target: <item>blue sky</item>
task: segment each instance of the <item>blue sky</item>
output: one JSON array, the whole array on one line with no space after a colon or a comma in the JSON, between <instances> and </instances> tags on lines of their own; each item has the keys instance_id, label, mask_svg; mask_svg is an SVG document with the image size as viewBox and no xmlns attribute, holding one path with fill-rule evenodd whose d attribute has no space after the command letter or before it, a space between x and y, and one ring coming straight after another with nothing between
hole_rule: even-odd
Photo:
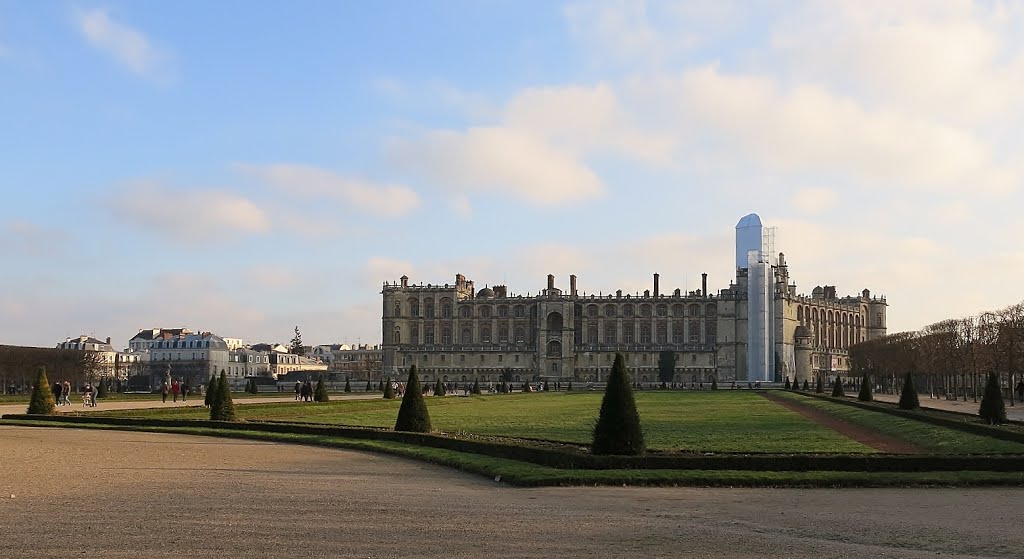
<instances>
[{"instance_id":1,"label":"blue sky","mask_svg":"<svg viewBox=\"0 0 1024 559\"><path fill-rule=\"evenodd\" d=\"M732 275L732 227L751 211L778 228L778 243L802 292L827 282L846 295L867 287L888 297L893 331L1018 303L1024 296L1015 280L1024 270L1021 180L1024 176L1024 8L1020 2L511 2L17 2L0 0L0 250L0 342L46 346L85 332L123 344L140 328L185 326L254 341L286 341L297 324L308 343L379 341L380 285L407 273L413 282L445 283L461 272L480 284L506 283L514 293L536 292L552 272L563 285L574 272L583 291L644 290L658 271L664 286L694 289L706 271L713 289L726 287Z\"/></svg>"}]
</instances>

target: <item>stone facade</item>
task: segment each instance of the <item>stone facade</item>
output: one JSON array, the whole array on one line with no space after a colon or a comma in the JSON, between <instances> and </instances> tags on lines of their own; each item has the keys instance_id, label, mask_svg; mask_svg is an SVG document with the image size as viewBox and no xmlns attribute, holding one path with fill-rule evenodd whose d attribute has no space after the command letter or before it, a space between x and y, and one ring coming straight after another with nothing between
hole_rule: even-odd
<instances>
[{"instance_id":1,"label":"stone facade","mask_svg":"<svg viewBox=\"0 0 1024 559\"><path fill-rule=\"evenodd\" d=\"M549 275L546 288L535 296L513 295L503 285L474 290L474 284L459 273L454 284L412 285L404 275L399 282L383 284L383 374L399 378L415 363L424 382L435 380L496 382L505 372L515 380L603 382L610 372L615 353L622 353L637 382L657 383L659 353L667 350L676 353L675 383L747 382L746 269L737 269L736 281L713 295L706 290L706 273L701 291L661 293L657 273L652 288L641 294L580 295L572 275L568 291L555 287L555 278ZM784 255L780 253L777 265L771 267L774 278L774 341L777 379L788 377L802 383L820 373L831 376L848 370L848 346L885 335L886 299L872 297L867 289L857 296L837 298L834 286L817 287L810 296L796 294L796 285L791 283Z\"/></svg>"}]
</instances>

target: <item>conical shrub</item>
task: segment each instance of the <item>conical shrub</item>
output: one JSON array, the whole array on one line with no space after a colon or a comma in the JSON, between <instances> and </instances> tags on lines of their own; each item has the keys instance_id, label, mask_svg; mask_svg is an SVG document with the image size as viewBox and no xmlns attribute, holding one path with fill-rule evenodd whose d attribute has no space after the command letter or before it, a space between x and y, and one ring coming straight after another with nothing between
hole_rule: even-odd
<instances>
[{"instance_id":1,"label":"conical shrub","mask_svg":"<svg viewBox=\"0 0 1024 559\"><path fill-rule=\"evenodd\" d=\"M438 378L435 383L433 390L434 396L443 396L446 394L445 387L440 378Z\"/></svg>"},{"instance_id":2,"label":"conical shrub","mask_svg":"<svg viewBox=\"0 0 1024 559\"><path fill-rule=\"evenodd\" d=\"M713 377L711 385L711 390L717 390L718 388L717 379Z\"/></svg>"},{"instance_id":3,"label":"conical shrub","mask_svg":"<svg viewBox=\"0 0 1024 559\"><path fill-rule=\"evenodd\" d=\"M845 396L845 394L842 383L841 378L838 376L836 376L833 385L833 390L831 396L836 398Z\"/></svg>"},{"instance_id":4,"label":"conical shrub","mask_svg":"<svg viewBox=\"0 0 1024 559\"><path fill-rule=\"evenodd\" d=\"M394 430L429 433L431 429L430 418L416 370L417 366L413 365L410 370L405 392L399 411Z\"/></svg>"},{"instance_id":5,"label":"conical shrub","mask_svg":"<svg viewBox=\"0 0 1024 559\"><path fill-rule=\"evenodd\" d=\"M805 379L802 386L802 390L805 392L809 391L810 387L809 386L809 381L806 379Z\"/></svg>"},{"instance_id":6,"label":"conical shrub","mask_svg":"<svg viewBox=\"0 0 1024 559\"><path fill-rule=\"evenodd\" d=\"M204 405L207 407L212 407L213 403L214 403L217 396L217 379L216 375L211 375L207 388L204 401Z\"/></svg>"},{"instance_id":7,"label":"conical shrub","mask_svg":"<svg viewBox=\"0 0 1024 559\"><path fill-rule=\"evenodd\" d=\"M791 390L792 386L790 382L789 376L785 376L784 390Z\"/></svg>"},{"instance_id":8,"label":"conical shrub","mask_svg":"<svg viewBox=\"0 0 1024 559\"><path fill-rule=\"evenodd\" d=\"M1007 419L1005 405L1002 395L999 378L996 373L989 373L979 410L979 416L985 420L990 424L1000 424L1005 423Z\"/></svg>"},{"instance_id":9,"label":"conical shrub","mask_svg":"<svg viewBox=\"0 0 1024 559\"><path fill-rule=\"evenodd\" d=\"M825 393L824 392L823 376L819 373L817 377L815 392L821 394Z\"/></svg>"},{"instance_id":10,"label":"conical shrub","mask_svg":"<svg viewBox=\"0 0 1024 559\"><path fill-rule=\"evenodd\" d=\"M330 398L328 392L324 378L325 377L321 374L316 385L314 393L314 401L319 402L328 402ZM350 392L351 389L347 380L346 381L346 392Z\"/></svg>"},{"instance_id":11,"label":"conical shrub","mask_svg":"<svg viewBox=\"0 0 1024 559\"><path fill-rule=\"evenodd\" d=\"M350 380L346 377L346 382L344 388L344 392L347 393L351 393L352 391Z\"/></svg>"},{"instance_id":12,"label":"conical shrub","mask_svg":"<svg viewBox=\"0 0 1024 559\"><path fill-rule=\"evenodd\" d=\"M567 386L567 391L571 391L573 390L572 381L569 381L568 385Z\"/></svg>"},{"instance_id":13,"label":"conical shrub","mask_svg":"<svg viewBox=\"0 0 1024 559\"><path fill-rule=\"evenodd\" d=\"M395 399L395 393L393 385L389 378L384 386L383 391L383 399Z\"/></svg>"},{"instance_id":14,"label":"conical shrub","mask_svg":"<svg viewBox=\"0 0 1024 559\"><path fill-rule=\"evenodd\" d=\"M550 386L548 381L545 381L543 384L543 391L548 392L546 391L550 391Z\"/></svg>"},{"instance_id":15,"label":"conical shrub","mask_svg":"<svg viewBox=\"0 0 1024 559\"><path fill-rule=\"evenodd\" d=\"M371 392L373 389L370 381L368 380L365 388L365 392Z\"/></svg>"},{"instance_id":16,"label":"conical shrub","mask_svg":"<svg viewBox=\"0 0 1024 559\"><path fill-rule=\"evenodd\" d=\"M479 384L479 380L475 379L473 384L472 386L471 393L475 395L479 395L481 394L481 390Z\"/></svg>"},{"instance_id":17,"label":"conical shrub","mask_svg":"<svg viewBox=\"0 0 1024 559\"><path fill-rule=\"evenodd\" d=\"M917 391L914 381L914 376L908 371L905 376L904 382L898 406L900 409L909 410L914 410L920 407Z\"/></svg>"},{"instance_id":18,"label":"conical shrub","mask_svg":"<svg viewBox=\"0 0 1024 559\"><path fill-rule=\"evenodd\" d=\"M643 453L645 449L644 438L630 383L622 354L617 353L607 384L598 419L594 429L592 448L593 454L637 455Z\"/></svg>"},{"instance_id":19,"label":"conical shrub","mask_svg":"<svg viewBox=\"0 0 1024 559\"><path fill-rule=\"evenodd\" d=\"M38 366L35 386L33 389L27 411L28 414L39 415L52 415L56 413L56 403L54 395L49 383L44 366Z\"/></svg>"},{"instance_id":20,"label":"conical shrub","mask_svg":"<svg viewBox=\"0 0 1024 559\"><path fill-rule=\"evenodd\" d=\"M383 380L381 380L378 386L378 390L383 392L385 389L385 384ZM390 384L390 379L388 379L388 384Z\"/></svg>"},{"instance_id":21,"label":"conical shrub","mask_svg":"<svg viewBox=\"0 0 1024 559\"><path fill-rule=\"evenodd\" d=\"M861 380L860 389L858 395L858 400L868 402L873 400L873 397L871 387L871 380L868 372L865 371Z\"/></svg>"},{"instance_id":22,"label":"conical shrub","mask_svg":"<svg viewBox=\"0 0 1024 559\"><path fill-rule=\"evenodd\" d=\"M217 395L211 407L210 420L233 421L237 418L230 390L230 386L226 378L226 373L222 371L217 382Z\"/></svg>"}]
</instances>

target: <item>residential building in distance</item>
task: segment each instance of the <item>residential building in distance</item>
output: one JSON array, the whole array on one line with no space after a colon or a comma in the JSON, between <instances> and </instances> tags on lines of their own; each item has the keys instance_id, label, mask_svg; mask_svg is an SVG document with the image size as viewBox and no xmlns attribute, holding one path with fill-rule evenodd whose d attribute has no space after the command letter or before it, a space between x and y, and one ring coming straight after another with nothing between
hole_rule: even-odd
<instances>
[{"instance_id":1,"label":"residential building in distance","mask_svg":"<svg viewBox=\"0 0 1024 559\"><path fill-rule=\"evenodd\" d=\"M67 338L64 342L57 344L55 348L89 352L95 356L91 366L95 367L93 373L100 377L107 378L116 378L119 373L118 369L121 361L120 354L112 347L110 336L104 342L88 335L82 335L75 338Z\"/></svg>"},{"instance_id":2,"label":"residential building in distance","mask_svg":"<svg viewBox=\"0 0 1024 559\"><path fill-rule=\"evenodd\" d=\"M312 347L309 355L326 363L328 371L343 373L345 378L376 381L382 380L383 369L382 367L383 353L381 345L359 344L331 344Z\"/></svg>"},{"instance_id":3,"label":"residential building in distance","mask_svg":"<svg viewBox=\"0 0 1024 559\"><path fill-rule=\"evenodd\" d=\"M576 275L570 276L568 289L557 288L554 276L548 275L546 287L534 296L515 295L502 285L475 290L474 282L457 273L454 284L412 285L407 277L383 285L383 326L382 367L384 376L396 377L416 363L423 380L496 381L504 375L520 380L603 382L610 372L615 353L622 353L637 382L657 382L659 352L672 351L676 360L673 382L686 383L781 381L785 376L800 382L821 375L845 374L849 366L848 348L855 343L885 335L887 302L865 290L856 296L837 297L835 286L816 287L810 296L799 294L783 254L774 254L773 231L765 231L757 214L750 214L737 224L735 281L716 292L708 292L706 273L700 290L662 292L659 274L654 274L652 288L641 293L588 294L578 291Z\"/></svg>"}]
</instances>

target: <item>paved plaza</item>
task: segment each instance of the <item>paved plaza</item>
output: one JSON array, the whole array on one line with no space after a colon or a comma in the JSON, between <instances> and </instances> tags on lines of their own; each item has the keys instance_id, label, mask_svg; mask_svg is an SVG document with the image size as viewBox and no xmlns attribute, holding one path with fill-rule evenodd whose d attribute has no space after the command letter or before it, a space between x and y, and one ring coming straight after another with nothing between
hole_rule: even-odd
<instances>
[{"instance_id":1,"label":"paved plaza","mask_svg":"<svg viewBox=\"0 0 1024 559\"><path fill-rule=\"evenodd\" d=\"M1024 551L1024 535L1017 526L1021 489L806 490L665 488L554 488L518 489L455 471L388 456L340 450L169 434L0 426L0 557L29 558L102 557L106 558L351 557L455 557L460 558L571 557L770 557L857 558L1020 557Z\"/></svg>"}]
</instances>

